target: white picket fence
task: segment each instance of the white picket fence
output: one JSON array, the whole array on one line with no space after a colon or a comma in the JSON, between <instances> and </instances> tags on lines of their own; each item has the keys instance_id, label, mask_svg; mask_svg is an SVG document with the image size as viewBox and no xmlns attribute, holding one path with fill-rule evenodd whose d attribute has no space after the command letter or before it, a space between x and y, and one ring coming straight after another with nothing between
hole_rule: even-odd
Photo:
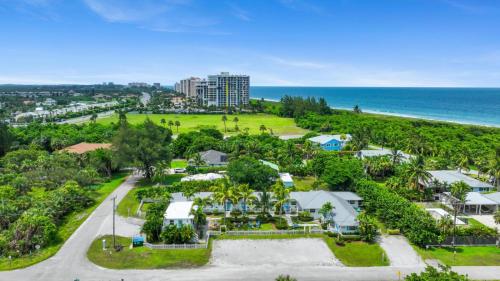
<instances>
[{"instance_id":1,"label":"white picket fence","mask_svg":"<svg viewBox=\"0 0 500 281\"><path fill-rule=\"evenodd\" d=\"M151 249L205 249L208 247L208 243L200 244L154 244L146 243L145 241L144 246Z\"/></svg>"},{"instance_id":2,"label":"white picket fence","mask_svg":"<svg viewBox=\"0 0 500 281\"><path fill-rule=\"evenodd\" d=\"M320 229L312 229L310 230L305 230L307 231L301 230L265 230L259 231L255 230L241 231L229 231L223 232L225 235L232 236L258 235L279 235L296 234L300 234L304 235L309 234L322 234L324 230ZM219 231L210 231L209 233L212 235L220 235L223 234Z\"/></svg>"}]
</instances>

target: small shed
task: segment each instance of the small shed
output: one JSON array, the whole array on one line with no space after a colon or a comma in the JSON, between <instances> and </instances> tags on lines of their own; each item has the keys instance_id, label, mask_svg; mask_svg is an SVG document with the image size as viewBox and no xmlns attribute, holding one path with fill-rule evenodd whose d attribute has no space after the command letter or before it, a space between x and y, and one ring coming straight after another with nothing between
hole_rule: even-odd
<instances>
[{"instance_id":1,"label":"small shed","mask_svg":"<svg viewBox=\"0 0 500 281\"><path fill-rule=\"evenodd\" d=\"M285 187L293 187L294 185L294 183L292 177L289 173L279 173L280 178L283 183Z\"/></svg>"}]
</instances>

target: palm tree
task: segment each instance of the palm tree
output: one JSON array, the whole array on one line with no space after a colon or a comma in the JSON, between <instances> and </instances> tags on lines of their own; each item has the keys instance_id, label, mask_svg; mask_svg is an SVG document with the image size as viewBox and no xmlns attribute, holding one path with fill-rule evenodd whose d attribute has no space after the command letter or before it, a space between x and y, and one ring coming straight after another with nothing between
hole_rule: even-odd
<instances>
[{"instance_id":1,"label":"palm tree","mask_svg":"<svg viewBox=\"0 0 500 281\"><path fill-rule=\"evenodd\" d=\"M289 275L280 275L274 280L277 281L297 281L297 279L292 277Z\"/></svg>"},{"instance_id":2,"label":"palm tree","mask_svg":"<svg viewBox=\"0 0 500 281\"><path fill-rule=\"evenodd\" d=\"M179 131L179 126L181 125L180 121L176 120L175 123L176 129L178 133Z\"/></svg>"},{"instance_id":3,"label":"palm tree","mask_svg":"<svg viewBox=\"0 0 500 281\"><path fill-rule=\"evenodd\" d=\"M93 113L90 119L92 123L96 123L97 117L99 116L95 113Z\"/></svg>"},{"instance_id":4,"label":"palm tree","mask_svg":"<svg viewBox=\"0 0 500 281\"><path fill-rule=\"evenodd\" d=\"M494 220L496 224L500 224L500 210L497 210L494 215Z\"/></svg>"},{"instance_id":5,"label":"palm tree","mask_svg":"<svg viewBox=\"0 0 500 281\"><path fill-rule=\"evenodd\" d=\"M285 187L282 181L278 181L274 184L273 189L273 198L276 199L275 206L274 204L275 209L279 207L279 213L280 217L282 215L283 207L288 201L290 196L290 190Z\"/></svg>"},{"instance_id":6,"label":"palm tree","mask_svg":"<svg viewBox=\"0 0 500 281\"><path fill-rule=\"evenodd\" d=\"M438 227L444 235L448 235L451 233L454 226L453 220L452 219L450 215L445 215L447 216L443 216L438 222Z\"/></svg>"},{"instance_id":7,"label":"palm tree","mask_svg":"<svg viewBox=\"0 0 500 281\"><path fill-rule=\"evenodd\" d=\"M395 165L400 164L403 158L403 156L401 152L396 148L392 148L391 151L391 160L393 165Z\"/></svg>"},{"instance_id":8,"label":"palm tree","mask_svg":"<svg viewBox=\"0 0 500 281\"><path fill-rule=\"evenodd\" d=\"M270 193L265 190L263 190L261 194L259 196L257 204L261 208L261 212L264 214L268 212L268 211L271 206L271 198Z\"/></svg>"},{"instance_id":9,"label":"palm tree","mask_svg":"<svg viewBox=\"0 0 500 281\"><path fill-rule=\"evenodd\" d=\"M468 150L464 150L461 154L459 160L458 159L458 164L459 172L462 172L462 170L467 171L469 170L470 164L472 162L471 158L470 153Z\"/></svg>"},{"instance_id":10,"label":"palm tree","mask_svg":"<svg viewBox=\"0 0 500 281\"><path fill-rule=\"evenodd\" d=\"M331 202L326 202L321 208L319 211L319 212L324 218L325 222L330 222L331 220L332 214L334 207Z\"/></svg>"},{"instance_id":11,"label":"palm tree","mask_svg":"<svg viewBox=\"0 0 500 281\"><path fill-rule=\"evenodd\" d=\"M362 112L361 108L357 105L355 105L353 109L353 112L358 114Z\"/></svg>"},{"instance_id":12,"label":"palm tree","mask_svg":"<svg viewBox=\"0 0 500 281\"><path fill-rule=\"evenodd\" d=\"M242 184L238 186L237 187L239 197L242 201L243 205L243 215L245 215L247 210L247 202L251 200L255 200L258 198L253 194L254 190L250 189L248 184Z\"/></svg>"},{"instance_id":13,"label":"palm tree","mask_svg":"<svg viewBox=\"0 0 500 281\"><path fill-rule=\"evenodd\" d=\"M226 124L227 118L228 117L224 114L222 117L222 121L224 124L224 132L227 132Z\"/></svg>"},{"instance_id":14,"label":"palm tree","mask_svg":"<svg viewBox=\"0 0 500 281\"><path fill-rule=\"evenodd\" d=\"M420 154L416 157L411 159L411 160L407 168L408 178L410 186L416 190L420 190L420 185L424 185L429 182L429 181L432 177L432 176L425 168L425 163L424 159Z\"/></svg>"},{"instance_id":15,"label":"palm tree","mask_svg":"<svg viewBox=\"0 0 500 281\"><path fill-rule=\"evenodd\" d=\"M160 121L160 122L165 128L166 122L166 121L163 117Z\"/></svg>"},{"instance_id":16,"label":"palm tree","mask_svg":"<svg viewBox=\"0 0 500 281\"><path fill-rule=\"evenodd\" d=\"M260 133L264 133L267 129L266 126L262 124L261 126L260 124L259 130L262 132Z\"/></svg>"},{"instance_id":17,"label":"palm tree","mask_svg":"<svg viewBox=\"0 0 500 281\"><path fill-rule=\"evenodd\" d=\"M306 158L308 161L313 156L316 151L316 147L315 146L310 140L306 140L304 143L304 145L302 147L303 150Z\"/></svg>"},{"instance_id":18,"label":"palm tree","mask_svg":"<svg viewBox=\"0 0 500 281\"><path fill-rule=\"evenodd\" d=\"M169 120L168 123L169 129L172 130L172 126L174 126L174 122L171 120Z\"/></svg>"},{"instance_id":19,"label":"palm tree","mask_svg":"<svg viewBox=\"0 0 500 281\"><path fill-rule=\"evenodd\" d=\"M492 182L494 186L498 187L498 186L500 182L500 160L499 162L500 157L495 157L494 159L489 162L487 174L492 178L493 182Z\"/></svg>"},{"instance_id":20,"label":"palm tree","mask_svg":"<svg viewBox=\"0 0 500 281\"><path fill-rule=\"evenodd\" d=\"M194 153L191 158L192 162L192 163L195 167L199 167L205 165L206 163L201 156L200 153Z\"/></svg>"},{"instance_id":21,"label":"palm tree","mask_svg":"<svg viewBox=\"0 0 500 281\"><path fill-rule=\"evenodd\" d=\"M358 151L359 151L367 147L369 143L369 133L370 132L365 129L358 129L354 131L352 135L351 142L353 146L353 150Z\"/></svg>"},{"instance_id":22,"label":"palm tree","mask_svg":"<svg viewBox=\"0 0 500 281\"><path fill-rule=\"evenodd\" d=\"M457 214L460 209L460 207L465 205L467 194L471 189L471 187L464 182L462 181L458 181L460 182L456 182L451 185L451 202L454 209L453 233L453 237L452 244L454 248L455 246L456 228L456 220Z\"/></svg>"},{"instance_id":23,"label":"palm tree","mask_svg":"<svg viewBox=\"0 0 500 281\"><path fill-rule=\"evenodd\" d=\"M194 216L194 222L197 230L200 231L202 226L206 225L206 216L204 212L204 210L205 206L210 204L210 198L206 198L196 197L194 200L193 205L198 207L195 209L191 210L191 214L195 215Z\"/></svg>"},{"instance_id":24,"label":"palm tree","mask_svg":"<svg viewBox=\"0 0 500 281\"><path fill-rule=\"evenodd\" d=\"M239 119L236 115L233 119L234 124L235 122L235 127L236 127L239 121Z\"/></svg>"},{"instance_id":25,"label":"palm tree","mask_svg":"<svg viewBox=\"0 0 500 281\"><path fill-rule=\"evenodd\" d=\"M227 212L228 202L233 202L234 204L234 187L230 185L227 181L228 180L223 180L222 182L217 185L213 186L210 188L213 193L212 196L213 201L217 202L222 205L223 205L224 211ZM226 214L224 214L224 224L226 224Z\"/></svg>"}]
</instances>

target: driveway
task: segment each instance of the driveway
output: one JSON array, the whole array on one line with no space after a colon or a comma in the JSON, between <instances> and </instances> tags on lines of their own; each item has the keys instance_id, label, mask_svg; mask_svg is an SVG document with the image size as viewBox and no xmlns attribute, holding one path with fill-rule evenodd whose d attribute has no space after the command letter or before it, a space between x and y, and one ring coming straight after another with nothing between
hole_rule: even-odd
<instances>
[{"instance_id":1,"label":"driveway","mask_svg":"<svg viewBox=\"0 0 500 281\"><path fill-rule=\"evenodd\" d=\"M468 217L472 218L491 228L500 227L500 225L495 223L493 216L494 215L469 215Z\"/></svg>"},{"instance_id":2,"label":"driveway","mask_svg":"<svg viewBox=\"0 0 500 281\"><path fill-rule=\"evenodd\" d=\"M404 236L398 235L382 235L380 238L380 245L385 251L390 262L391 266L406 267L422 267L426 265L418 254L412 247Z\"/></svg>"}]
</instances>

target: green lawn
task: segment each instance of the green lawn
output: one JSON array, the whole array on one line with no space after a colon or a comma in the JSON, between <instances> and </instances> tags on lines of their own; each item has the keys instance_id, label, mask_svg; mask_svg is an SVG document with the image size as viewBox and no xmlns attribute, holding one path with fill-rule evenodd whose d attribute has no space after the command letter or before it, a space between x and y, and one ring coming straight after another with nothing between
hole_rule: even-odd
<instances>
[{"instance_id":1,"label":"green lawn","mask_svg":"<svg viewBox=\"0 0 500 281\"><path fill-rule=\"evenodd\" d=\"M54 244L42 249L36 253L31 255L15 259L13 259L11 264L7 258L0 258L0 270L9 270L27 267L42 261L54 255L71 235L88 217L103 200L124 181L128 174L122 173L116 175L109 181L103 184L95 190L94 194L95 204L94 204L85 210L71 214L72 215L67 216L62 225L58 228L57 239Z\"/></svg>"},{"instance_id":2,"label":"green lawn","mask_svg":"<svg viewBox=\"0 0 500 281\"><path fill-rule=\"evenodd\" d=\"M485 227L485 225L473 218L467 218L468 224L470 226Z\"/></svg>"},{"instance_id":3,"label":"green lawn","mask_svg":"<svg viewBox=\"0 0 500 281\"><path fill-rule=\"evenodd\" d=\"M186 168L188 163L187 164L187 160L183 159L173 159L171 162L171 168Z\"/></svg>"},{"instance_id":4,"label":"green lawn","mask_svg":"<svg viewBox=\"0 0 500 281\"><path fill-rule=\"evenodd\" d=\"M313 189L313 185L316 180L314 176L309 176L305 177L293 177L294 184L296 192L297 191L309 191Z\"/></svg>"},{"instance_id":5,"label":"green lawn","mask_svg":"<svg viewBox=\"0 0 500 281\"><path fill-rule=\"evenodd\" d=\"M204 265L208 263L211 253L211 241L207 249L184 249L162 250L153 250L145 247L129 248L131 242L130 238L122 237L117 237L117 242L124 246L124 250L117 252L108 250L102 251L102 239L106 239L109 246L112 240L111 236L104 236L94 240L87 253L88 259L95 264L106 268L117 269L156 269L167 268L196 267Z\"/></svg>"},{"instance_id":6,"label":"green lawn","mask_svg":"<svg viewBox=\"0 0 500 281\"><path fill-rule=\"evenodd\" d=\"M500 248L493 246L473 246L469 247L456 247L457 251L455 257L451 247L441 248L432 248L428 250L422 249L418 247L414 247L421 256L425 259L436 259L449 266L500 266Z\"/></svg>"},{"instance_id":7,"label":"green lawn","mask_svg":"<svg viewBox=\"0 0 500 281\"><path fill-rule=\"evenodd\" d=\"M127 194L120 202L117 207L117 213L121 216L126 217L130 215L130 216L134 216L136 213L141 202L136 199L136 193L137 189L135 188L131 190L127 193Z\"/></svg>"},{"instance_id":8,"label":"green lawn","mask_svg":"<svg viewBox=\"0 0 500 281\"><path fill-rule=\"evenodd\" d=\"M328 246L334 254L344 265L349 266L356 267L379 266L388 266L389 262L385 253L383 249L376 243L369 243L358 241L346 242L344 246L338 246L333 238L324 238L324 239Z\"/></svg>"},{"instance_id":9,"label":"green lawn","mask_svg":"<svg viewBox=\"0 0 500 281\"><path fill-rule=\"evenodd\" d=\"M259 128L263 125L272 130L275 135L305 134L307 130L297 127L292 118L284 118L272 115L264 114L238 114L240 115L228 115L228 120L226 124L228 131L226 134L235 134L234 128L236 124L232 121L235 116L240 120L237 124L241 131L248 127L250 134L256 134L260 133ZM148 117L155 122L160 124L161 119L165 119L168 123L169 120L174 121L179 121L180 125L178 132L176 127L172 127L173 134L183 133L199 129L205 127L215 127L224 133L224 123L221 121L222 115L218 114L131 114L127 114L127 121L133 124L141 123ZM118 117L115 115L96 120L100 123L104 124L117 123Z\"/></svg>"},{"instance_id":10,"label":"green lawn","mask_svg":"<svg viewBox=\"0 0 500 281\"><path fill-rule=\"evenodd\" d=\"M309 238L322 238L325 236L321 234L270 234L268 235L222 235L216 238L216 239L237 240L256 240L277 239L288 239Z\"/></svg>"}]
</instances>

